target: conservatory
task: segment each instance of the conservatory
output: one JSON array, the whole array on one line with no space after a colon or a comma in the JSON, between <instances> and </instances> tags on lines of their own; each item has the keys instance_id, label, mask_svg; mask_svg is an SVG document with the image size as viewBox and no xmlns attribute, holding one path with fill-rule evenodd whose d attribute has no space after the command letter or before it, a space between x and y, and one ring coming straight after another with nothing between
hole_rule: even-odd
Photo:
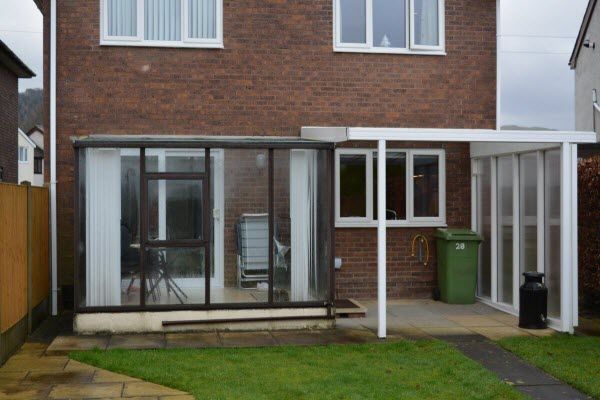
<instances>
[{"instance_id":1,"label":"conservatory","mask_svg":"<svg viewBox=\"0 0 600 400\"><path fill-rule=\"evenodd\" d=\"M277 323L286 326L326 326L332 322L334 276L333 272L333 143L289 138L118 136L91 136L74 140L76 158L75 235L75 330L80 333L104 331L121 332L181 329L242 323L249 329Z\"/></svg>"}]
</instances>

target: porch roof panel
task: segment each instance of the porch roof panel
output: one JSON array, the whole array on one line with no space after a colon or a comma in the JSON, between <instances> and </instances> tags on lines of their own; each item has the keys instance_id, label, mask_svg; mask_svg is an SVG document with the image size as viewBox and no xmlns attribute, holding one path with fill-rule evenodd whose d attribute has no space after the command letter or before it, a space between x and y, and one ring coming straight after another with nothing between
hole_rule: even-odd
<instances>
[{"instance_id":1,"label":"porch roof panel","mask_svg":"<svg viewBox=\"0 0 600 400\"><path fill-rule=\"evenodd\" d=\"M251 136L210 136L180 135L92 135L72 138L73 146L77 148L95 147L138 148L255 148L302 149L333 149L336 144L330 141L306 139L297 137Z\"/></svg>"},{"instance_id":2,"label":"porch roof panel","mask_svg":"<svg viewBox=\"0 0 600 400\"><path fill-rule=\"evenodd\" d=\"M411 141L468 142L527 143L595 143L600 142L600 136L594 132L576 131L513 130L477 129L447 129L419 128L331 127L303 127L301 137L305 139L317 139L338 142L353 140L363 141L368 140Z\"/></svg>"}]
</instances>

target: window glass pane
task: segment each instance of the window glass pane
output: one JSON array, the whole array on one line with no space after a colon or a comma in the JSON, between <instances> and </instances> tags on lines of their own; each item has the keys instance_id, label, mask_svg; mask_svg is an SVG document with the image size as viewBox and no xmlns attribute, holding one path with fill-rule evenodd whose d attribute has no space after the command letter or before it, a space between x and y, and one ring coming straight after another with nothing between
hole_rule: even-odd
<instances>
[{"instance_id":1,"label":"window glass pane","mask_svg":"<svg viewBox=\"0 0 600 400\"><path fill-rule=\"evenodd\" d=\"M146 291L146 304L152 305L157 304L205 304L205 248L147 248L146 252L145 267Z\"/></svg>"},{"instance_id":2,"label":"window glass pane","mask_svg":"<svg viewBox=\"0 0 600 400\"><path fill-rule=\"evenodd\" d=\"M406 48L406 0L373 0L373 45L376 47L385 47Z\"/></svg>"},{"instance_id":3,"label":"window glass pane","mask_svg":"<svg viewBox=\"0 0 600 400\"><path fill-rule=\"evenodd\" d=\"M78 283L80 288L81 304L88 307L103 306L140 305L139 208L139 150L88 149L80 154L80 226L79 260L80 266Z\"/></svg>"},{"instance_id":4,"label":"window glass pane","mask_svg":"<svg viewBox=\"0 0 600 400\"><path fill-rule=\"evenodd\" d=\"M386 216L387 220L406 220L406 179L407 175L406 164L406 153L400 152L387 152L386 169ZM374 199L373 208L373 218L377 220L378 216L377 200L378 198L377 185L377 178L378 174L377 163L378 154L374 152L373 171L373 195Z\"/></svg>"},{"instance_id":5,"label":"window glass pane","mask_svg":"<svg viewBox=\"0 0 600 400\"><path fill-rule=\"evenodd\" d=\"M366 204L366 154L341 154L339 163L340 173L339 181L340 183L340 217L344 218L349 217L367 217Z\"/></svg>"},{"instance_id":6,"label":"window glass pane","mask_svg":"<svg viewBox=\"0 0 600 400\"><path fill-rule=\"evenodd\" d=\"M329 292L329 278L331 231L330 217L331 213L331 152L324 150L274 150L274 197L275 229L273 254L274 264L274 302L294 301L295 302L327 300Z\"/></svg>"},{"instance_id":7,"label":"window glass pane","mask_svg":"<svg viewBox=\"0 0 600 400\"><path fill-rule=\"evenodd\" d=\"M216 0L188 0L188 37L198 39L216 38Z\"/></svg>"},{"instance_id":8,"label":"window glass pane","mask_svg":"<svg viewBox=\"0 0 600 400\"><path fill-rule=\"evenodd\" d=\"M149 180L148 185L148 234L150 240L179 240L202 239L203 235L203 184L201 180Z\"/></svg>"},{"instance_id":9,"label":"window glass pane","mask_svg":"<svg viewBox=\"0 0 600 400\"><path fill-rule=\"evenodd\" d=\"M366 43L366 0L340 0L340 11L341 43Z\"/></svg>"},{"instance_id":10,"label":"window glass pane","mask_svg":"<svg viewBox=\"0 0 600 400\"><path fill-rule=\"evenodd\" d=\"M414 202L414 217L439 217L439 156L435 155L415 155L413 159L413 180Z\"/></svg>"},{"instance_id":11,"label":"window glass pane","mask_svg":"<svg viewBox=\"0 0 600 400\"><path fill-rule=\"evenodd\" d=\"M224 281L220 286L211 288L211 304L232 303L245 303L268 302L269 240L268 212L269 178L269 149L224 149L221 164L224 178L215 190L217 196L223 196L223 210L216 206L218 212L213 219L215 226L215 236L218 232L217 225L222 226L223 232L222 249L214 252L222 251L225 255L217 268ZM281 223L286 224L284 214ZM216 239L215 245L221 245ZM275 232L280 228L275 227ZM286 242L282 237L281 242Z\"/></svg>"},{"instance_id":12,"label":"window glass pane","mask_svg":"<svg viewBox=\"0 0 600 400\"><path fill-rule=\"evenodd\" d=\"M414 0L414 41L416 45L439 46L439 17L438 0Z\"/></svg>"},{"instance_id":13,"label":"window glass pane","mask_svg":"<svg viewBox=\"0 0 600 400\"><path fill-rule=\"evenodd\" d=\"M520 279L523 284L524 281L523 272L530 271L537 271L537 197L537 184L537 153L528 153L520 156L520 226Z\"/></svg>"},{"instance_id":14,"label":"window glass pane","mask_svg":"<svg viewBox=\"0 0 600 400\"><path fill-rule=\"evenodd\" d=\"M205 149L199 149L165 150L149 149L146 152L146 172L189 173L201 173L205 172Z\"/></svg>"},{"instance_id":15,"label":"window glass pane","mask_svg":"<svg viewBox=\"0 0 600 400\"><path fill-rule=\"evenodd\" d=\"M511 155L507 157L499 157L497 162L498 174L497 204L498 210L498 301L504 303L512 305L513 301L513 195L513 160Z\"/></svg>"},{"instance_id":16,"label":"window glass pane","mask_svg":"<svg viewBox=\"0 0 600 400\"><path fill-rule=\"evenodd\" d=\"M145 20L145 32L144 37L146 40L169 41L181 41L181 0L144 0L145 10L144 9Z\"/></svg>"},{"instance_id":17,"label":"window glass pane","mask_svg":"<svg viewBox=\"0 0 600 400\"><path fill-rule=\"evenodd\" d=\"M126 37L132 37L137 36L137 0L106 0L107 24L107 36Z\"/></svg>"},{"instance_id":18,"label":"window glass pane","mask_svg":"<svg viewBox=\"0 0 600 400\"><path fill-rule=\"evenodd\" d=\"M483 237L483 241L480 246L479 251L478 286L478 296L491 298L491 163L490 158L478 160L479 173L477 176L477 211L478 231Z\"/></svg>"},{"instance_id":19,"label":"window glass pane","mask_svg":"<svg viewBox=\"0 0 600 400\"><path fill-rule=\"evenodd\" d=\"M545 152L545 253L545 282L548 289L548 317L560 318L560 301L561 291L560 287L561 271L561 222L560 193L561 189L560 168L561 157L559 149Z\"/></svg>"}]
</instances>

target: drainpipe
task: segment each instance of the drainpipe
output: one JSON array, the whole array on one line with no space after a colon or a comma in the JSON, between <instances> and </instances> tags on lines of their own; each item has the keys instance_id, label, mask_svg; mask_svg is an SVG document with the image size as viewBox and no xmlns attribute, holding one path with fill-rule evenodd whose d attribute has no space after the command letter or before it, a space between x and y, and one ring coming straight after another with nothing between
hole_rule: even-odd
<instances>
[{"instance_id":1,"label":"drainpipe","mask_svg":"<svg viewBox=\"0 0 600 400\"><path fill-rule=\"evenodd\" d=\"M50 214L51 236L51 259L52 315L56 316L58 312L57 298L58 294L57 275L57 225L56 176L56 76L56 54L57 32L57 0L49 0L50 4L50 68L50 169Z\"/></svg>"}]
</instances>

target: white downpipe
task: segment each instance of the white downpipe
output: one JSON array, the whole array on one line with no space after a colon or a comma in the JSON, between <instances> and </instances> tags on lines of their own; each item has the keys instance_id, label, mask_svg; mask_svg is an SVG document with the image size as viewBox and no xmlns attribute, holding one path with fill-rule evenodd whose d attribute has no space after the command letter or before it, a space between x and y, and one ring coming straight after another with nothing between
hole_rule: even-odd
<instances>
[{"instance_id":1,"label":"white downpipe","mask_svg":"<svg viewBox=\"0 0 600 400\"><path fill-rule=\"evenodd\" d=\"M386 338L386 327L387 323L386 318L386 242L386 140L378 140L378 184L377 188L378 192L378 230L377 228L378 236L377 242L378 248L378 264L377 262L378 274L378 337L382 339Z\"/></svg>"},{"instance_id":2,"label":"white downpipe","mask_svg":"<svg viewBox=\"0 0 600 400\"><path fill-rule=\"evenodd\" d=\"M50 214L51 236L51 265L52 305L52 316L58 315L58 309L57 254L57 212L56 189L57 178L56 169L56 69L57 17L57 0L50 0L50 16L51 20L50 25L51 32L50 45L50 142Z\"/></svg>"}]
</instances>

